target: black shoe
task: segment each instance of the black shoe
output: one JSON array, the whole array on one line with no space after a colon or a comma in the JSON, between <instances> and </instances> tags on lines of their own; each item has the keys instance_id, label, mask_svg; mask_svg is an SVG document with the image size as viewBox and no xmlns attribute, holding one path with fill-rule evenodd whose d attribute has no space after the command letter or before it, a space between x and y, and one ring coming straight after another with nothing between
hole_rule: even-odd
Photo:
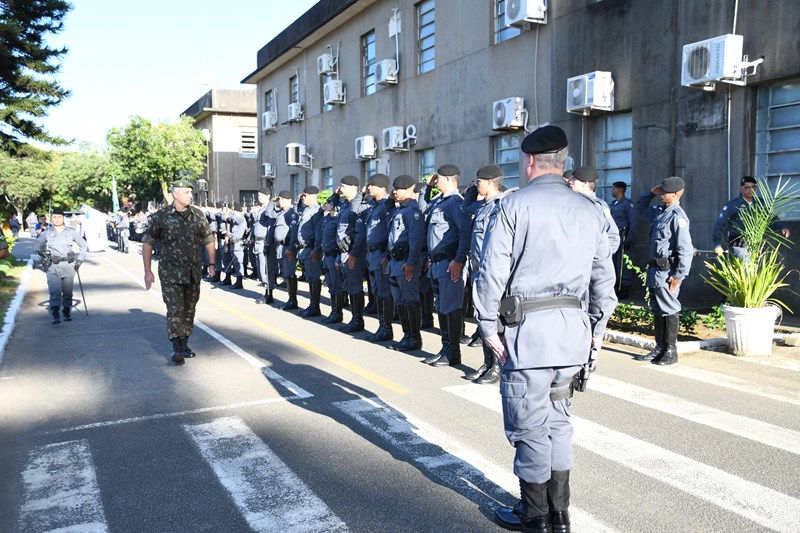
<instances>
[{"instance_id":1,"label":"black shoe","mask_svg":"<svg viewBox=\"0 0 800 533\"><path fill-rule=\"evenodd\" d=\"M553 533L548 516L539 516L531 518L526 518L517 514L517 508L499 507L495 509L495 522L502 527L512 530L536 533Z\"/></svg>"},{"instance_id":2,"label":"black shoe","mask_svg":"<svg viewBox=\"0 0 800 533\"><path fill-rule=\"evenodd\" d=\"M500 378L500 372L498 366L495 364L486 372L481 376L473 380L473 382L480 385L489 384L493 384L498 382Z\"/></svg>"},{"instance_id":3,"label":"black shoe","mask_svg":"<svg viewBox=\"0 0 800 533\"><path fill-rule=\"evenodd\" d=\"M196 356L196 353L189 347L188 342L188 337L181 337L182 345L182 352L185 358L192 358Z\"/></svg>"},{"instance_id":4,"label":"black shoe","mask_svg":"<svg viewBox=\"0 0 800 533\"><path fill-rule=\"evenodd\" d=\"M474 381L484 375L490 368L484 362L478 369L463 376L463 378L470 381Z\"/></svg>"},{"instance_id":5,"label":"black shoe","mask_svg":"<svg viewBox=\"0 0 800 533\"><path fill-rule=\"evenodd\" d=\"M232 285L231 277L232 276L226 273L225 276L225 278L220 282L220 286L228 286Z\"/></svg>"},{"instance_id":6,"label":"black shoe","mask_svg":"<svg viewBox=\"0 0 800 533\"><path fill-rule=\"evenodd\" d=\"M363 318L355 316L357 317L353 317L349 323L339 329L340 332L345 333L353 333L360 332L364 330L364 323Z\"/></svg>"},{"instance_id":7,"label":"black shoe","mask_svg":"<svg viewBox=\"0 0 800 533\"><path fill-rule=\"evenodd\" d=\"M317 317L321 315L320 307L314 305L310 305L310 306L299 313L299 316L306 318Z\"/></svg>"},{"instance_id":8,"label":"black shoe","mask_svg":"<svg viewBox=\"0 0 800 533\"><path fill-rule=\"evenodd\" d=\"M430 366L436 367L449 366L456 366L461 364L461 353L452 351L445 356L439 358L431 363L430 362Z\"/></svg>"},{"instance_id":9,"label":"black shoe","mask_svg":"<svg viewBox=\"0 0 800 533\"><path fill-rule=\"evenodd\" d=\"M449 350L449 343L443 343L442 347L439 352L431 355L421 361L422 363L427 364L431 364L438 360L442 358L447 358L447 354Z\"/></svg>"},{"instance_id":10,"label":"black shoe","mask_svg":"<svg viewBox=\"0 0 800 533\"><path fill-rule=\"evenodd\" d=\"M262 298L256 301L256 304L270 304L274 303L274 299L272 295L271 291L267 290Z\"/></svg>"},{"instance_id":11,"label":"black shoe","mask_svg":"<svg viewBox=\"0 0 800 533\"><path fill-rule=\"evenodd\" d=\"M419 350L422 348L422 341L421 336L411 333L407 339L404 339L392 347L393 350L404 352Z\"/></svg>"},{"instance_id":12,"label":"black shoe","mask_svg":"<svg viewBox=\"0 0 800 533\"><path fill-rule=\"evenodd\" d=\"M64 307L62 310L63 318L64 316L64 321L67 322L72 321L71 312L71 307Z\"/></svg>"},{"instance_id":13,"label":"black shoe","mask_svg":"<svg viewBox=\"0 0 800 533\"><path fill-rule=\"evenodd\" d=\"M383 342L393 340L393 332L392 328L382 325L374 334L368 336L363 339L367 341L372 343Z\"/></svg>"},{"instance_id":14,"label":"black shoe","mask_svg":"<svg viewBox=\"0 0 800 533\"><path fill-rule=\"evenodd\" d=\"M280 309L284 311L288 311L298 309L298 305L297 300L293 299L290 298Z\"/></svg>"},{"instance_id":15,"label":"black shoe","mask_svg":"<svg viewBox=\"0 0 800 533\"><path fill-rule=\"evenodd\" d=\"M664 323L665 331L664 336L666 347L661 356L654 359L651 363L663 366L671 365L677 363L678 359L677 343L678 331L680 326L678 314L664 316Z\"/></svg>"},{"instance_id":16,"label":"black shoe","mask_svg":"<svg viewBox=\"0 0 800 533\"><path fill-rule=\"evenodd\" d=\"M181 339L176 337L171 339L173 345L172 360L176 365L183 365L185 362L185 356L183 352L183 347Z\"/></svg>"},{"instance_id":17,"label":"black shoe","mask_svg":"<svg viewBox=\"0 0 800 533\"><path fill-rule=\"evenodd\" d=\"M61 322L60 317L59 311L59 307L57 306L51 306L50 308L50 312L53 319L51 324L57 324Z\"/></svg>"},{"instance_id":18,"label":"black shoe","mask_svg":"<svg viewBox=\"0 0 800 533\"><path fill-rule=\"evenodd\" d=\"M243 279L241 276L237 276L237 279L235 284L231 285L231 289L236 290L244 289L243 288Z\"/></svg>"},{"instance_id":19,"label":"black shoe","mask_svg":"<svg viewBox=\"0 0 800 533\"><path fill-rule=\"evenodd\" d=\"M653 361L653 360L661 357L666 347L665 331L666 325L666 316L654 316L654 328L656 345L653 350L646 354L635 356L634 359L638 361Z\"/></svg>"}]
</instances>

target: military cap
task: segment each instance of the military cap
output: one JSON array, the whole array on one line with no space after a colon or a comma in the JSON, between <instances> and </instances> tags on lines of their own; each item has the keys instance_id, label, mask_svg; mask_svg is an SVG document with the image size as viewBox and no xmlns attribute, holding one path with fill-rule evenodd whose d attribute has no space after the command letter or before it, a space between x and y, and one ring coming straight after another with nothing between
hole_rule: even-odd
<instances>
[{"instance_id":1,"label":"military cap","mask_svg":"<svg viewBox=\"0 0 800 533\"><path fill-rule=\"evenodd\" d=\"M52 209L51 215L61 215L63 216L65 214L63 209L59 207L57 207Z\"/></svg>"},{"instance_id":2,"label":"military cap","mask_svg":"<svg viewBox=\"0 0 800 533\"><path fill-rule=\"evenodd\" d=\"M450 164L446 164L441 166L436 170L438 175L451 177L454 176L460 176L460 170L457 166Z\"/></svg>"},{"instance_id":3,"label":"military cap","mask_svg":"<svg viewBox=\"0 0 800 533\"><path fill-rule=\"evenodd\" d=\"M757 183L756 179L752 176L745 176L741 178L740 183L741 186L745 185L745 183L757 184Z\"/></svg>"},{"instance_id":4,"label":"military cap","mask_svg":"<svg viewBox=\"0 0 800 533\"><path fill-rule=\"evenodd\" d=\"M270 189L266 187L261 187L263 188L259 188L258 193L268 195L272 196L271 195L271 189Z\"/></svg>"},{"instance_id":5,"label":"military cap","mask_svg":"<svg viewBox=\"0 0 800 533\"><path fill-rule=\"evenodd\" d=\"M417 182L412 176L408 175L401 175L396 177L393 183L393 187L396 189L408 189L414 187Z\"/></svg>"},{"instance_id":6,"label":"military cap","mask_svg":"<svg viewBox=\"0 0 800 533\"><path fill-rule=\"evenodd\" d=\"M484 179L488 180L505 177L501 168L501 167L497 165L492 164L490 165L486 165L478 169L477 174L477 179Z\"/></svg>"},{"instance_id":7,"label":"military cap","mask_svg":"<svg viewBox=\"0 0 800 533\"><path fill-rule=\"evenodd\" d=\"M528 154L541 154L554 153L568 146L567 138L565 132L559 127L552 125L548 125L537 129L525 137L522 142L521 147L522 151Z\"/></svg>"},{"instance_id":8,"label":"military cap","mask_svg":"<svg viewBox=\"0 0 800 533\"><path fill-rule=\"evenodd\" d=\"M172 182L171 186L174 188L189 188L194 189L194 184L193 186L192 181L186 178L182 178Z\"/></svg>"},{"instance_id":9,"label":"military cap","mask_svg":"<svg viewBox=\"0 0 800 533\"><path fill-rule=\"evenodd\" d=\"M318 187L311 185L304 187L303 193L309 195L314 195L319 194L319 190Z\"/></svg>"},{"instance_id":10,"label":"military cap","mask_svg":"<svg viewBox=\"0 0 800 533\"><path fill-rule=\"evenodd\" d=\"M588 166L582 166L574 170L572 177L577 180L584 182L596 182L599 176L597 171L594 167Z\"/></svg>"},{"instance_id":11,"label":"military cap","mask_svg":"<svg viewBox=\"0 0 800 533\"><path fill-rule=\"evenodd\" d=\"M344 176L341 180L341 185L359 186L360 184L359 180L356 176L350 175L346 175L348 176Z\"/></svg>"},{"instance_id":12,"label":"military cap","mask_svg":"<svg viewBox=\"0 0 800 533\"><path fill-rule=\"evenodd\" d=\"M674 176L665 179L660 186L662 191L666 193L675 193L680 191L685 188L685 184L683 179L679 177Z\"/></svg>"},{"instance_id":13,"label":"military cap","mask_svg":"<svg viewBox=\"0 0 800 533\"><path fill-rule=\"evenodd\" d=\"M387 188L389 185L389 178L383 174L377 173L370 177L368 181L369 184L374 185L378 187Z\"/></svg>"},{"instance_id":14,"label":"military cap","mask_svg":"<svg viewBox=\"0 0 800 533\"><path fill-rule=\"evenodd\" d=\"M612 184L613 187L618 188L625 190L627 189L627 185L625 182L619 181L617 181Z\"/></svg>"},{"instance_id":15,"label":"military cap","mask_svg":"<svg viewBox=\"0 0 800 533\"><path fill-rule=\"evenodd\" d=\"M281 198L290 200L293 198L292 197L291 193L287 190L281 190L278 196Z\"/></svg>"}]
</instances>

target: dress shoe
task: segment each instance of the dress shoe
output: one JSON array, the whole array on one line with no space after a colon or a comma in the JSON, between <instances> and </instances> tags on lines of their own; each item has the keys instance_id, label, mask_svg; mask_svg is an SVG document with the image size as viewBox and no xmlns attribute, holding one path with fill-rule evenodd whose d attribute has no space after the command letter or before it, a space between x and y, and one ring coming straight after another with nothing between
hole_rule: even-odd
<instances>
[{"instance_id":1,"label":"dress shoe","mask_svg":"<svg viewBox=\"0 0 800 533\"><path fill-rule=\"evenodd\" d=\"M552 533L548 516L539 516L531 518L526 518L517 514L517 508L499 507L495 509L495 520L498 525L507 529L533 533Z\"/></svg>"}]
</instances>

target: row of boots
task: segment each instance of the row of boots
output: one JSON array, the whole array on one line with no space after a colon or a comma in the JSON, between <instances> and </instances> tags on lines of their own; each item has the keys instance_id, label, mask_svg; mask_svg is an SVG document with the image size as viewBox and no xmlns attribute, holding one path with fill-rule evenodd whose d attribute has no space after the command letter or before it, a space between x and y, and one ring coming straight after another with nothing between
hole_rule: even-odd
<instances>
[{"instance_id":1,"label":"row of boots","mask_svg":"<svg viewBox=\"0 0 800 533\"><path fill-rule=\"evenodd\" d=\"M520 492L521 498L514 508L500 507L495 510L495 519L498 524L508 529L536 533L570 533L570 520L568 511L570 496L569 477L570 471L552 471L550 480L545 483L530 483L520 480Z\"/></svg>"},{"instance_id":2,"label":"row of boots","mask_svg":"<svg viewBox=\"0 0 800 533\"><path fill-rule=\"evenodd\" d=\"M61 322L61 312L63 312L63 318L66 323L72 320L71 315L71 307L66 306L61 309L57 306L50 306L50 313L53 319L51 324L57 324Z\"/></svg>"},{"instance_id":3,"label":"row of boots","mask_svg":"<svg viewBox=\"0 0 800 533\"><path fill-rule=\"evenodd\" d=\"M680 323L678 314L671 315L658 315L654 316L655 339L656 345L648 354L635 356L634 359L640 361L649 361L654 364L665 366L674 364L678 361L677 340Z\"/></svg>"}]
</instances>

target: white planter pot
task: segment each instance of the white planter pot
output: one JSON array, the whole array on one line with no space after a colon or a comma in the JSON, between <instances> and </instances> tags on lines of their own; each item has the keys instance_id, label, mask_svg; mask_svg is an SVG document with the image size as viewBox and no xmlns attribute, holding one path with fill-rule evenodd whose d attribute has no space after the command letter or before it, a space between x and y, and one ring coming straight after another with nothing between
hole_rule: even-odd
<instances>
[{"instance_id":1,"label":"white planter pot","mask_svg":"<svg viewBox=\"0 0 800 533\"><path fill-rule=\"evenodd\" d=\"M726 306L722 306L725 319L730 351L735 355L770 355L772 351L772 345L774 333L775 323L780 313L780 309L772 304L762 308L746 308Z\"/></svg>"}]
</instances>

